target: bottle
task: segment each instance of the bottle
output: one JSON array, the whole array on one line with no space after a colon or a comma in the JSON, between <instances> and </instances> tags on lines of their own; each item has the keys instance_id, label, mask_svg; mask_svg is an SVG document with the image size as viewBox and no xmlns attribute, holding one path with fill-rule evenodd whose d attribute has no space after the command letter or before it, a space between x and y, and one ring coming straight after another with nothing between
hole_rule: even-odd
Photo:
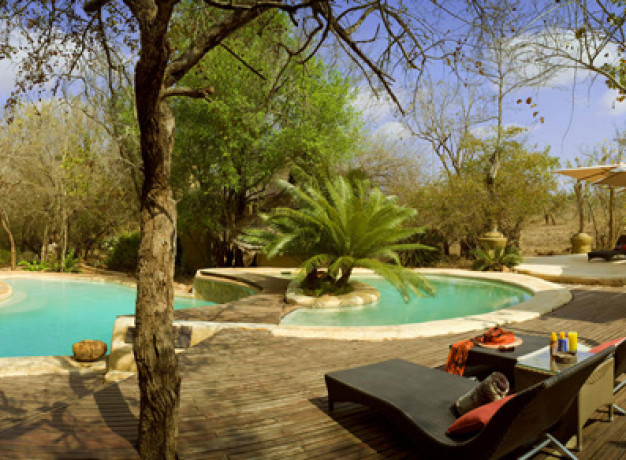
<instances>
[{"instance_id":1,"label":"bottle","mask_svg":"<svg viewBox=\"0 0 626 460\"><path fill-rule=\"evenodd\" d=\"M550 356L552 357L557 350L558 346L557 336L556 332L552 332L550 336Z\"/></svg>"},{"instance_id":2,"label":"bottle","mask_svg":"<svg viewBox=\"0 0 626 460\"><path fill-rule=\"evenodd\" d=\"M560 332L559 336L558 347L558 351L562 352L566 352L568 349L566 336L565 338L565 332Z\"/></svg>"},{"instance_id":3,"label":"bottle","mask_svg":"<svg viewBox=\"0 0 626 460\"><path fill-rule=\"evenodd\" d=\"M568 348L570 352L575 353L577 352L577 332L568 332Z\"/></svg>"}]
</instances>

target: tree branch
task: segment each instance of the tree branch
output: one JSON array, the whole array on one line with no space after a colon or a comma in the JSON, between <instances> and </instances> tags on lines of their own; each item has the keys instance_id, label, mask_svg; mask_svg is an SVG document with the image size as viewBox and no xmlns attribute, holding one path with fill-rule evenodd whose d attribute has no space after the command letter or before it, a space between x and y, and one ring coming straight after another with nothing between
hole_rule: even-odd
<instances>
[{"instance_id":1,"label":"tree branch","mask_svg":"<svg viewBox=\"0 0 626 460\"><path fill-rule=\"evenodd\" d=\"M211 95L215 94L215 89L210 86L206 88L199 89L188 87L172 87L165 89L161 91L161 97L164 98L177 96L181 96L194 98L198 98L209 99Z\"/></svg>"},{"instance_id":2,"label":"tree branch","mask_svg":"<svg viewBox=\"0 0 626 460\"><path fill-rule=\"evenodd\" d=\"M90 13L94 13L98 11L105 5L111 1L112 0L86 0L84 6L84 8L85 12Z\"/></svg>"},{"instance_id":3,"label":"tree branch","mask_svg":"<svg viewBox=\"0 0 626 460\"><path fill-rule=\"evenodd\" d=\"M260 78L265 81L266 77L261 74L260 72L255 69L242 58L227 46L220 42L220 46L223 48L237 60L249 70Z\"/></svg>"}]
</instances>

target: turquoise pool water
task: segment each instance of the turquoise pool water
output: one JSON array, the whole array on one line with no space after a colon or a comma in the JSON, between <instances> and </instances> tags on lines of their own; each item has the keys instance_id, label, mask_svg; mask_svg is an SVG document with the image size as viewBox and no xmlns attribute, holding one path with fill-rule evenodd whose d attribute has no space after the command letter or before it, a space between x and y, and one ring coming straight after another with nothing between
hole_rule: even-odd
<instances>
[{"instance_id":1,"label":"turquoise pool water","mask_svg":"<svg viewBox=\"0 0 626 460\"><path fill-rule=\"evenodd\" d=\"M113 326L117 315L134 314L136 294L135 289L112 283L15 278L1 280L11 286L13 290L12 297L0 303L0 357L27 356L58 356L71 355L73 343L85 339L101 340L108 344L110 350ZM175 309L187 308L214 304L199 299L175 298Z\"/></svg>"},{"instance_id":2,"label":"turquoise pool water","mask_svg":"<svg viewBox=\"0 0 626 460\"><path fill-rule=\"evenodd\" d=\"M303 308L290 313L282 319L281 324L309 326L374 326L395 325L425 322L485 313L509 307L529 299L532 295L529 291L512 285L490 281L448 276L426 276L436 288L435 297L419 297L412 295L408 304L404 302L400 294L388 283L383 280L374 278L356 278L375 286L382 293L379 302L368 305L330 309L315 309Z\"/></svg>"}]
</instances>

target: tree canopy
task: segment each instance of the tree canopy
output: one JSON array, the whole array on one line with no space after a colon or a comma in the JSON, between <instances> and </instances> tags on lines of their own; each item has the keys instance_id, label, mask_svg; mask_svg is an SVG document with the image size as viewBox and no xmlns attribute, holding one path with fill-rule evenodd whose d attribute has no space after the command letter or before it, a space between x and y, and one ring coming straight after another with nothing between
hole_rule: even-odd
<instances>
[{"instance_id":1,"label":"tree canopy","mask_svg":"<svg viewBox=\"0 0 626 460\"><path fill-rule=\"evenodd\" d=\"M277 12L263 17L249 27L234 34L183 79L182 84L197 87L211 87L214 92L209 100L182 99L174 102L173 107L178 123L174 153L172 178L178 203L181 231L208 232L214 242L212 264L223 265L232 242L244 226L272 193L267 191L273 178L289 176L292 165L308 171L322 164L334 164L348 157L354 150L359 130L358 114L351 104L355 93L351 81L314 57L303 66L278 44L297 40L293 26L286 15ZM202 17L191 20L203 24Z\"/></svg>"}]
</instances>

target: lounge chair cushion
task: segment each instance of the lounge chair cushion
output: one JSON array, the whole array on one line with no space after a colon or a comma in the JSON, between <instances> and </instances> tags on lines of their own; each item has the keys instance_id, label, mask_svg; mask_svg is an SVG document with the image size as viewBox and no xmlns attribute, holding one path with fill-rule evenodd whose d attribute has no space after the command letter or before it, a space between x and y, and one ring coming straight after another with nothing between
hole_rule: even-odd
<instances>
[{"instance_id":1,"label":"lounge chair cushion","mask_svg":"<svg viewBox=\"0 0 626 460\"><path fill-rule=\"evenodd\" d=\"M506 397L478 407L460 417L447 429L446 434L453 436L458 435L464 435L477 432L484 428L501 406L515 395L510 395Z\"/></svg>"},{"instance_id":2,"label":"lounge chair cushion","mask_svg":"<svg viewBox=\"0 0 626 460\"><path fill-rule=\"evenodd\" d=\"M590 353L597 353L611 346L616 345L626 339L626 337L623 337L616 339L605 342L589 350Z\"/></svg>"}]
</instances>

